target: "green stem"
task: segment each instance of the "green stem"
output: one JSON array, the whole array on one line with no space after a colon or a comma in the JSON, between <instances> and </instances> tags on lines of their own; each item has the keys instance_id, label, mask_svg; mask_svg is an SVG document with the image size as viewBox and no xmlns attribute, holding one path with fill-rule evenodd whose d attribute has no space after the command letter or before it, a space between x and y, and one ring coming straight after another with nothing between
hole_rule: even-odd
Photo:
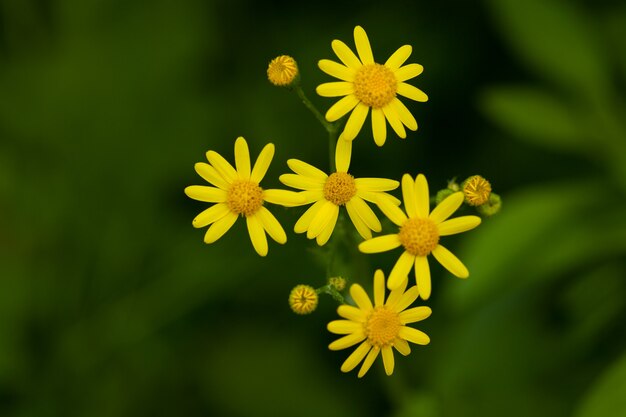
<instances>
[{"instance_id":1,"label":"green stem","mask_svg":"<svg viewBox=\"0 0 626 417\"><path fill-rule=\"evenodd\" d=\"M318 110L314 105L306 96L304 92L301 87L302 86L296 85L294 89L296 93L303 103L314 115L327 131L330 132L335 129L333 123L328 122L322 114Z\"/></svg>"}]
</instances>

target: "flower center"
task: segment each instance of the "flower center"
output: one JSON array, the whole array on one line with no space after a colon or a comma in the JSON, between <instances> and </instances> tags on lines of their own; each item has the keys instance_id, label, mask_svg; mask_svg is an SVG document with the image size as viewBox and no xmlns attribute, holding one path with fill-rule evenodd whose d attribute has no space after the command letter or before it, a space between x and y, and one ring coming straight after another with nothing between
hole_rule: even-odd
<instances>
[{"instance_id":1,"label":"flower center","mask_svg":"<svg viewBox=\"0 0 626 417\"><path fill-rule=\"evenodd\" d=\"M415 256L426 256L438 245L439 237L439 233L437 227L432 220L427 219L409 218L401 227L399 233L399 238L406 251Z\"/></svg>"},{"instance_id":2,"label":"flower center","mask_svg":"<svg viewBox=\"0 0 626 417\"><path fill-rule=\"evenodd\" d=\"M388 104L395 97L397 89L397 80L393 72L383 65L375 63L361 67L356 74L353 84L354 84L355 96L362 102L368 106L375 108L381 108Z\"/></svg>"},{"instance_id":3,"label":"flower center","mask_svg":"<svg viewBox=\"0 0 626 417\"><path fill-rule=\"evenodd\" d=\"M379 306L374 309L367 318L364 324L364 329L369 343L380 348L393 345L394 342L397 337L401 327L401 324L398 313L395 312L388 309L384 306Z\"/></svg>"},{"instance_id":4,"label":"flower center","mask_svg":"<svg viewBox=\"0 0 626 417\"><path fill-rule=\"evenodd\" d=\"M237 214L248 216L252 215L258 211L263 204L263 190L257 183L245 180L235 180L228 191L227 199L226 201L231 211Z\"/></svg>"},{"instance_id":5,"label":"flower center","mask_svg":"<svg viewBox=\"0 0 626 417\"><path fill-rule=\"evenodd\" d=\"M486 203L489 199L492 189L490 183L484 178L478 175L475 175L466 180L463 186L463 192L468 203L473 206L478 206Z\"/></svg>"},{"instance_id":6,"label":"flower center","mask_svg":"<svg viewBox=\"0 0 626 417\"><path fill-rule=\"evenodd\" d=\"M336 172L329 176L324 185L323 191L325 199L339 206L348 202L357 192L355 180L353 176L344 172Z\"/></svg>"},{"instance_id":7,"label":"flower center","mask_svg":"<svg viewBox=\"0 0 626 417\"><path fill-rule=\"evenodd\" d=\"M267 73L268 78L271 83L277 86L286 86L292 83L298 74L298 68L295 60L291 56L283 55L272 60L268 66Z\"/></svg>"}]
</instances>

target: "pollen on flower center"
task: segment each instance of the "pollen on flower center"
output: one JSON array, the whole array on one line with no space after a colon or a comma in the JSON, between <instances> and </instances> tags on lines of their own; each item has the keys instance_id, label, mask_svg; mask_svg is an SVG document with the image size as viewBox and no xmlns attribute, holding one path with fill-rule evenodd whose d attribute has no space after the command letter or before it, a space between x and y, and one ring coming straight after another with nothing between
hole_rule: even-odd
<instances>
[{"instance_id":1,"label":"pollen on flower center","mask_svg":"<svg viewBox=\"0 0 626 417\"><path fill-rule=\"evenodd\" d=\"M388 309L384 306L379 306L374 309L367 318L364 324L364 330L369 343L377 347L391 346L397 337L401 327L401 324L398 313L395 312Z\"/></svg>"},{"instance_id":2,"label":"pollen on flower center","mask_svg":"<svg viewBox=\"0 0 626 417\"><path fill-rule=\"evenodd\" d=\"M231 211L237 214L248 216L252 215L258 211L263 204L263 189L255 182L244 180L235 180L228 191L227 200L227 204Z\"/></svg>"},{"instance_id":3,"label":"pollen on flower center","mask_svg":"<svg viewBox=\"0 0 626 417\"><path fill-rule=\"evenodd\" d=\"M475 175L466 180L463 185L463 190L467 203L473 206L478 206L486 203L489 199L492 189L490 184L483 176Z\"/></svg>"},{"instance_id":4,"label":"pollen on flower center","mask_svg":"<svg viewBox=\"0 0 626 417\"><path fill-rule=\"evenodd\" d=\"M375 108L381 108L388 104L395 97L397 89L397 80L393 72L383 65L375 63L361 67L357 72L353 81L354 87L354 94L359 100L368 106Z\"/></svg>"},{"instance_id":5,"label":"pollen on flower center","mask_svg":"<svg viewBox=\"0 0 626 417\"><path fill-rule=\"evenodd\" d=\"M415 256L426 256L437 246L439 239L439 233L437 227L432 220L427 219L409 218L401 227L399 233L399 238L406 251Z\"/></svg>"},{"instance_id":6,"label":"pollen on flower center","mask_svg":"<svg viewBox=\"0 0 626 417\"><path fill-rule=\"evenodd\" d=\"M336 172L329 176L324 185L323 191L325 199L337 205L343 205L349 201L357 192L355 180L353 176L344 172Z\"/></svg>"}]
</instances>

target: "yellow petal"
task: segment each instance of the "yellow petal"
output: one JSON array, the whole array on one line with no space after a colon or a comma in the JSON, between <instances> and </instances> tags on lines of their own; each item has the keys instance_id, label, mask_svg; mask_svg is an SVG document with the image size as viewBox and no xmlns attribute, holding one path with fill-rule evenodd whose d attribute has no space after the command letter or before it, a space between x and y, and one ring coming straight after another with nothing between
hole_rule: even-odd
<instances>
[{"instance_id":1,"label":"yellow petal","mask_svg":"<svg viewBox=\"0 0 626 417\"><path fill-rule=\"evenodd\" d=\"M380 207L380 200L386 200L383 204L392 205L398 207L401 203L401 201L395 197L389 194L382 192L368 191L357 188L357 193L356 195L366 201L374 203Z\"/></svg>"},{"instance_id":2,"label":"yellow petal","mask_svg":"<svg viewBox=\"0 0 626 417\"><path fill-rule=\"evenodd\" d=\"M328 122L333 122L339 119L345 115L353 109L358 103L359 105L359 100L353 93L342 98L335 103L330 107L326 113L325 117Z\"/></svg>"},{"instance_id":3,"label":"yellow petal","mask_svg":"<svg viewBox=\"0 0 626 417\"><path fill-rule=\"evenodd\" d=\"M294 227L294 233L304 233L309 227L311 222L318 212L321 207L326 203L326 200L319 200L305 211L305 212L296 223Z\"/></svg>"},{"instance_id":4,"label":"yellow petal","mask_svg":"<svg viewBox=\"0 0 626 417\"><path fill-rule=\"evenodd\" d=\"M222 189L213 187L195 185L186 187L184 191L187 196L195 200L205 202L214 203L218 203L225 202L228 195L226 191Z\"/></svg>"},{"instance_id":5,"label":"yellow petal","mask_svg":"<svg viewBox=\"0 0 626 417\"><path fill-rule=\"evenodd\" d=\"M341 338L336 340L329 345L329 350L339 350L348 348L362 341L366 338L365 334L362 329L356 332L345 336Z\"/></svg>"},{"instance_id":6,"label":"yellow petal","mask_svg":"<svg viewBox=\"0 0 626 417\"><path fill-rule=\"evenodd\" d=\"M450 195L442 201L435 207L429 217L435 224L439 224L446 220L449 217L460 207L464 200L464 193L460 191Z\"/></svg>"},{"instance_id":7,"label":"yellow petal","mask_svg":"<svg viewBox=\"0 0 626 417\"><path fill-rule=\"evenodd\" d=\"M342 305L337 308L338 315L346 319L360 323L361 327L367 316L366 313L355 307L350 305Z\"/></svg>"},{"instance_id":8,"label":"yellow petal","mask_svg":"<svg viewBox=\"0 0 626 417\"><path fill-rule=\"evenodd\" d=\"M366 340L356 349L353 352L344 362L340 368L342 372L349 372L355 368L363 359L370 350L371 346Z\"/></svg>"},{"instance_id":9,"label":"yellow petal","mask_svg":"<svg viewBox=\"0 0 626 417\"><path fill-rule=\"evenodd\" d=\"M400 312L405 310L409 306L417 299L419 295L419 291L417 286L413 286L407 290L393 308L395 312Z\"/></svg>"},{"instance_id":10,"label":"yellow petal","mask_svg":"<svg viewBox=\"0 0 626 417\"><path fill-rule=\"evenodd\" d=\"M286 243L287 239L286 233L278 221L270 211L264 207L261 207L255 215L260 221L264 229L270 236L273 240L280 244Z\"/></svg>"},{"instance_id":11,"label":"yellow petal","mask_svg":"<svg viewBox=\"0 0 626 417\"><path fill-rule=\"evenodd\" d=\"M236 179L239 177L236 171L229 162L224 159L221 155L214 151L210 150L206 154L207 159L211 164L217 171L228 183L232 183Z\"/></svg>"},{"instance_id":12,"label":"yellow petal","mask_svg":"<svg viewBox=\"0 0 626 417\"><path fill-rule=\"evenodd\" d=\"M411 218L418 217L417 205L417 199L415 187L415 184L412 178L409 174L404 174L402 178L402 191L404 204L407 215Z\"/></svg>"},{"instance_id":13,"label":"yellow petal","mask_svg":"<svg viewBox=\"0 0 626 417\"><path fill-rule=\"evenodd\" d=\"M391 101L390 105L396 112L401 122L408 128L413 131L417 130L418 126L416 121L412 114L402 102L399 99L395 98Z\"/></svg>"},{"instance_id":14,"label":"yellow petal","mask_svg":"<svg viewBox=\"0 0 626 417\"><path fill-rule=\"evenodd\" d=\"M371 301L369 297L363 288L358 284L353 284L350 288L350 294L360 310L366 312L366 313L373 309Z\"/></svg>"},{"instance_id":15,"label":"yellow petal","mask_svg":"<svg viewBox=\"0 0 626 417\"><path fill-rule=\"evenodd\" d=\"M255 182L260 183L265 175L274 155L275 149L274 145L272 143L268 143L263 149L259 155L255 163L251 173L251 180Z\"/></svg>"},{"instance_id":16,"label":"yellow petal","mask_svg":"<svg viewBox=\"0 0 626 417\"><path fill-rule=\"evenodd\" d=\"M373 64L374 60L370 44L366 33L364 29L360 26L356 26L354 30L354 38L358 54L363 65Z\"/></svg>"},{"instance_id":17,"label":"yellow petal","mask_svg":"<svg viewBox=\"0 0 626 417\"><path fill-rule=\"evenodd\" d=\"M366 223L367 227L376 232L380 232L382 230L382 226L376 215L368 205L362 199L355 195L350 201L360 218Z\"/></svg>"},{"instance_id":18,"label":"yellow petal","mask_svg":"<svg viewBox=\"0 0 626 417\"><path fill-rule=\"evenodd\" d=\"M362 323L349 320L335 320L328 323L327 328L331 333L342 335L349 334L356 332L362 329L363 325Z\"/></svg>"},{"instance_id":19,"label":"yellow petal","mask_svg":"<svg viewBox=\"0 0 626 417\"><path fill-rule=\"evenodd\" d=\"M395 73L409 57L412 52L412 47L409 45L403 45L391 55L384 65L388 68Z\"/></svg>"},{"instance_id":20,"label":"yellow petal","mask_svg":"<svg viewBox=\"0 0 626 417\"><path fill-rule=\"evenodd\" d=\"M354 93L354 84L351 82L341 81L339 82L332 82L320 84L316 89L317 94L323 97L337 97L349 95Z\"/></svg>"},{"instance_id":21,"label":"yellow petal","mask_svg":"<svg viewBox=\"0 0 626 417\"><path fill-rule=\"evenodd\" d=\"M399 331L398 336L410 342L421 345L426 345L430 342L430 338L423 332L413 328L405 326L402 326Z\"/></svg>"},{"instance_id":22,"label":"yellow petal","mask_svg":"<svg viewBox=\"0 0 626 417\"><path fill-rule=\"evenodd\" d=\"M363 239L371 239L372 237L371 231L360 217L355 209L352 201L348 201L345 206L349 216L351 220L357 231Z\"/></svg>"},{"instance_id":23,"label":"yellow petal","mask_svg":"<svg viewBox=\"0 0 626 417\"><path fill-rule=\"evenodd\" d=\"M429 317L432 313L431 308L426 306L420 306L416 307L402 311L399 315L399 318L402 324L407 324L420 321L425 319Z\"/></svg>"},{"instance_id":24,"label":"yellow petal","mask_svg":"<svg viewBox=\"0 0 626 417\"><path fill-rule=\"evenodd\" d=\"M318 236L322 231L327 224L332 220L333 214L338 208L336 205L326 200L320 208L318 212L311 222L307 231L307 238L312 239Z\"/></svg>"},{"instance_id":25,"label":"yellow petal","mask_svg":"<svg viewBox=\"0 0 626 417\"><path fill-rule=\"evenodd\" d=\"M481 218L477 216L463 216L448 220L447 220L437 225L438 230L440 236L452 235L464 232L472 229L478 226L481 222Z\"/></svg>"},{"instance_id":26,"label":"yellow petal","mask_svg":"<svg viewBox=\"0 0 626 417\"><path fill-rule=\"evenodd\" d=\"M385 252L399 247L401 243L399 239L398 234L390 234L373 238L360 243L358 247L361 252L366 253L376 253Z\"/></svg>"},{"instance_id":27,"label":"yellow petal","mask_svg":"<svg viewBox=\"0 0 626 417\"><path fill-rule=\"evenodd\" d=\"M335 163L337 172L348 172L350 164L351 158L352 145L352 141L345 140L340 137L337 142L335 153Z\"/></svg>"},{"instance_id":28,"label":"yellow petal","mask_svg":"<svg viewBox=\"0 0 626 417\"><path fill-rule=\"evenodd\" d=\"M239 137L235 143L235 161L238 173L240 178L244 180L249 180L251 171L250 158L249 150L247 143L243 137Z\"/></svg>"},{"instance_id":29,"label":"yellow petal","mask_svg":"<svg viewBox=\"0 0 626 417\"><path fill-rule=\"evenodd\" d=\"M400 82L397 87L397 94L401 95L415 101L421 102L425 102L428 100L428 96L424 92L417 88L409 84L402 82Z\"/></svg>"},{"instance_id":30,"label":"yellow petal","mask_svg":"<svg viewBox=\"0 0 626 417\"><path fill-rule=\"evenodd\" d=\"M230 229L237 219L239 217L234 213L229 211L224 217L220 219L215 222L208 228L204 238L204 242L208 244L212 243L216 241L221 237Z\"/></svg>"},{"instance_id":31,"label":"yellow petal","mask_svg":"<svg viewBox=\"0 0 626 417\"><path fill-rule=\"evenodd\" d=\"M395 306L402 297L408 284L408 279L405 279L400 285L400 286L391 291L385 304L389 309L394 309Z\"/></svg>"},{"instance_id":32,"label":"yellow petal","mask_svg":"<svg viewBox=\"0 0 626 417\"><path fill-rule=\"evenodd\" d=\"M388 191L396 189L400 183L395 180L380 178L359 178L354 180L358 190L361 189L368 191L378 191L376 192L384 191Z\"/></svg>"},{"instance_id":33,"label":"yellow petal","mask_svg":"<svg viewBox=\"0 0 626 417\"><path fill-rule=\"evenodd\" d=\"M413 78L419 75L423 72L423 66L417 63L414 63L403 66L394 72L397 82L402 82Z\"/></svg>"},{"instance_id":34,"label":"yellow petal","mask_svg":"<svg viewBox=\"0 0 626 417\"><path fill-rule=\"evenodd\" d=\"M201 228L206 226L219 220L228 214L230 210L227 204L223 203L219 203L203 211L194 218L192 222L193 227L197 228Z\"/></svg>"},{"instance_id":35,"label":"yellow petal","mask_svg":"<svg viewBox=\"0 0 626 417\"><path fill-rule=\"evenodd\" d=\"M325 181L329 176L321 170L305 162L301 161L297 159L289 159L287 162L288 165L296 174L320 181Z\"/></svg>"},{"instance_id":36,"label":"yellow petal","mask_svg":"<svg viewBox=\"0 0 626 417\"><path fill-rule=\"evenodd\" d=\"M339 40L333 40L331 44L332 49L340 60L348 67L353 69L358 70L362 65L358 58L348 46L343 42Z\"/></svg>"},{"instance_id":37,"label":"yellow petal","mask_svg":"<svg viewBox=\"0 0 626 417\"><path fill-rule=\"evenodd\" d=\"M391 272L388 278L387 284L388 290L393 290L400 286L408 277L408 275L412 268L416 257L405 250L398 259Z\"/></svg>"},{"instance_id":38,"label":"yellow petal","mask_svg":"<svg viewBox=\"0 0 626 417\"><path fill-rule=\"evenodd\" d=\"M226 191L230 186L230 185L218 172L215 168L210 165L206 163L196 163L194 166L196 172L205 180L211 184Z\"/></svg>"},{"instance_id":39,"label":"yellow petal","mask_svg":"<svg viewBox=\"0 0 626 417\"><path fill-rule=\"evenodd\" d=\"M375 271L373 288L374 292L374 303L376 307L384 305L385 287L385 283L383 271L379 269Z\"/></svg>"},{"instance_id":40,"label":"yellow petal","mask_svg":"<svg viewBox=\"0 0 626 417\"><path fill-rule=\"evenodd\" d=\"M454 275L459 278L465 278L469 277L469 271L461 261L453 254L447 249L441 245L437 245L432 252L433 256L439 261L441 265Z\"/></svg>"},{"instance_id":41,"label":"yellow petal","mask_svg":"<svg viewBox=\"0 0 626 417\"><path fill-rule=\"evenodd\" d=\"M385 372L388 376L392 375L394 368L394 358L393 351L391 346L385 346L380 350L382 351L382 355Z\"/></svg>"},{"instance_id":42,"label":"yellow petal","mask_svg":"<svg viewBox=\"0 0 626 417\"><path fill-rule=\"evenodd\" d=\"M335 227L338 217L339 211L339 207L335 206L332 210L330 215L330 219L319 234L316 237L316 243L320 246L325 245L328 241Z\"/></svg>"},{"instance_id":43,"label":"yellow petal","mask_svg":"<svg viewBox=\"0 0 626 417\"><path fill-rule=\"evenodd\" d=\"M378 198L376 203L379 208L392 222L398 226L402 226L408 219L406 215L398 206L394 204L393 200L385 198Z\"/></svg>"},{"instance_id":44,"label":"yellow petal","mask_svg":"<svg viewBox=\"0 0 626 417\"><path fill-rule=\"evenodd\" d=\"M327 74L344 81L351 82L353 81L355 76L356 70L347 67L334 61L323 59L318 62L318 66L321 70Z\"/></svg>"},{"instance_id":45,"label":"yellow petal","mask_svg":"<svg viewBox=\"0 0 626 417\"><path fill-rule=\"evenodd\" d=\"M381 108L372 108L371 116L372 122L372 127L373 137L376 144L379 147L383 146L386 140L386 122L384 114Z\"/></svg>"},{"instance_id":46,"label":"yellow petal","mask_svg":"<svg viewBox=\"0 0 626 417\"><path fill-rule=\"evenodd\" d=\"M417 206L417 216L424 219L429 217L429 210L430 200L429 189L427 181L423 174L419 174L415 180L415 191Z\"/></svg>"},{"instance_id":47,"label":"yellow petal","mask_svg":"<svg viewBox=\"0 0 626 417\"><path fill-rule=\"evenodd\" d=\"M355 107L346 124L342 133L344 140L348 141L352 141L357 136L361 129L367 116L369 111L369 107L363 103L359 103Z\"/></svg>"},{"instance_id":48,"label":"yellow petal","mask_svg":"<svg viewBox=\"0 0 626 417\"><path fill-rule=\"evenodd\" d=\"M377 347L373 347L369 352L362 365L359 371L358 376L360 378L364 376L371 367L373 363L377 357L380 351L381 350Z\"/></svg>"},{"instance_id":49,"label":"yellow petal","mask_svg":"<svg viewBox=\"0 0 626 417\"><path fill-rule=\"evenodd\" d=\"M266 235L261 222L256 214L251 216L246 217L247 226L251 241L256 252L261 256L266 256L268 252L268 245Z\"/></svg>"},{"instance_id":50,"label":"yellow petal","mask_svg":"<svg viewBox=\"0 0 626 417\"><path fill-rule=\"evenodd\" d=\"M415 262L415 273L417 286L420 293L420 297L424 300L430 299L431 291L431 277L429 265L428 260L426 256L417 256Z\"/></svg>"},{"instance_id":51,"label":"yellow petal","mask_svg":"<svg viewBox=\"0 0 626 417\"><path fill-rule=\"evenodd\" d=\"M303 176L296 174L284 174L279 177L279 179L282 183L293 188L304 190L322 190L324 186L325 181L324 179L312 178Z\"/></svg>"},{"instance_id":52,"label":"yellow petal","mask_svg":"<svg viewBox=\"0 0 626 417\"><path fill-rule=\"evenodd\" d=\"M384 114L389 123L396 134L401 138L406 138L406 132L397 112L395 108L389 104L382 108Z\"/></svg>"},{"instance_id":53,"label":"yellow petal","mask_svg":"<svg viewBox=\"0 0 626 417\"><path fill-rule=\"evenodd\" d=\"M281 205L287 207L293 207L302 205L307 204L304 197L305 197L301 192L297 192L285 190L277 189L268 189L263 191L263 197L264 201L274 204Z\"/></svg>"},{"instance_id":54,"label":"yellow petal","mask_svg":"<svg viewBox=\"0 0 626 417\"><path fill-rule=\"evenodd\" d=\"M398 337L398 338L395 339L393 347L401 354L405 356L409 355L411 353L411 349L409 345L405 340Z\"/></svg>"}]
</instances>

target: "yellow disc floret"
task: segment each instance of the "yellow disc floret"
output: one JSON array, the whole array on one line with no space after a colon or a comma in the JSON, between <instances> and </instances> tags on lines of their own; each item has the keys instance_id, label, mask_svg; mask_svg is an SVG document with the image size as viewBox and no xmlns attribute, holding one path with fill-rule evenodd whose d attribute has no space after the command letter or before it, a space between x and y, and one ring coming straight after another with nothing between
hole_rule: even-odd
<instances>
[{"instance_id":1,"label":"yellow disc floret","mask_svg":"<svg viewBox=\"0 0 626 417\"><path fill-rule=\"evenodd\" d=\"M298 69L296 61L291 56L283 55L275 58L268 64L267 74L269 81L276 86L287 86L293 83L298 74Z\"/></svg>"},{"instance_id":2,"label":"yellow disc floret","mask_svg":"<svg viewBox=\"0 0 626 417\"><path fill-rule=\"evenodd\" d=\"M309 314L315 310L317 306L319 297L314 288L308 285L298 285L291 290L289 297L289 305L294 313L304 315Z\"/></svg>"},{"instance_id":3,"label":"yellow disc floret","mask_svg":"<svg viewBox=\"0 0 626 417\"><path fill-rule=\"evenodd\" d=\"M401 243L404 247L406 251L415 256L426 256L438 245L439 239L439 233L437 227L433 221L429 219L410 218L402 225L398 235Z\"/></svg>"},{"instance_id":4,"label":"yellow disc floret","mask_svg":"<svg viewBox=\"0 0 626 417\"><path fill-rule=\"evenodd\" d=\"M392 346L398 335L401 325L398 313L391 310L384 306L380 306L371 311L364 324L364 329L368 342L372 345L380 348L388 346Z\"/></svg>"},{"instance_id":5,"label":"yellow disc floret","mask_svg":"<svg viewBox=\"0 0 626 417\"><path fill-rule=\"evenodd\" d=\"M251 216L259 210L263 204L263 190L256 182L244 180L235 180L231 185L228 191L227 200L227 205L232 212L246 216Z\"/></svg>"},{"instance_id":6,"label":"yellow disc floret","mask_svg":"<svg viewBox=\"0 0 626 417\"><path fill-rule=\"evenodd\" d=\"M486 203L489 199L492 189L491 185L483 176L475 175L466 180L463 184L463 192L467 203L473 206L479 206Z\"/></svg>"},{"instance_id":7,"label":"yellow disc floret","mask_svg":"<svg viewBox=\"0 0 626 417\"><path fill-rule=\"evenodd\" d=\"M356 184L353 176L345 172L337 172L330 175L327 179L324 185L323 191L325 199L339 206L343 205L349 201L357 192Z\"/></svg>"},{"instance_id":8,"label":"yellow disc floret","mask_svg":"<svg viewBox=\"0 0 626 417\"><path fill-rule=\"evenodd\" d=\"M355 76L354 82L354 93L357 98L366 105L373 108L381 108L388 104L395 97L397 90L397 80L393 72L383 65L375 63L374 64L366 65L360 68Z\"/></svg>"}]
</instances>

